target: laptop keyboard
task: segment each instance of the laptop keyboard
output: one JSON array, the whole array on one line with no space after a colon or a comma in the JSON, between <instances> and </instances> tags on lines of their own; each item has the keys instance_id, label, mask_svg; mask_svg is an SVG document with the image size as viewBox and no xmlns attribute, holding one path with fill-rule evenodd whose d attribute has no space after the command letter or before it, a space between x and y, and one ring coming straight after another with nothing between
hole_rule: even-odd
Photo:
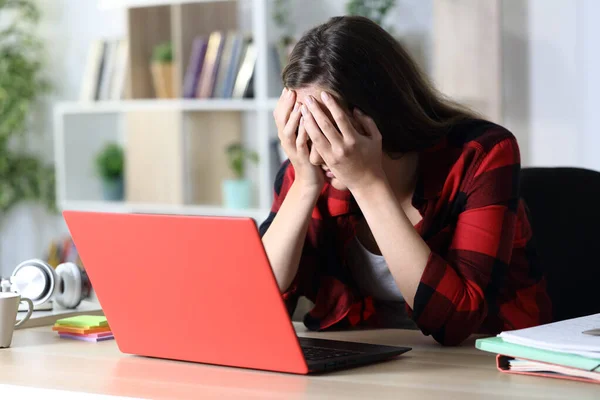
<instances>
[{"instance_id":1,"label":"laptop keyboard","mask_svg":"<svg viewBox=\"0 0 600 400\"><path fill-rule=\"evenodd\" d=\"M361 352L335 349L311 346L301 346L306 360L309 361L317 361L329 359L354 355L361 354Z\"/></svg>"}]
</instances>

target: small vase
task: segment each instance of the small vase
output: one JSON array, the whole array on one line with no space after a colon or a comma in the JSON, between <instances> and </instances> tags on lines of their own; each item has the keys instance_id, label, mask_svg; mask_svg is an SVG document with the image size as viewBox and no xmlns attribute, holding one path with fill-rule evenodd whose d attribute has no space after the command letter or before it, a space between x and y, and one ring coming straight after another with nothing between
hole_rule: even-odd
<instances>
[{"instance_id":1,"label":"small vase","mask_svg":"<svg viewBox=\"0 0 600 400\"><path fill-rule=\"evenodd\" d=\"M102 182L103 196L105 201L122 201L124 198L124 185L123 178L116 178L114 179L104 179Z\"/></svg>"},{"instance_id":2,"label":"small vase","mask_svg":"<svg viewBox=\"0 0 600 400\"><path fill-rule=\"evenodd\" d=\"M227 179L229 180L224 180L222 186L224 203L226 208L235 209L246 209L250 207L251 202L252 190L251 181L247 179Z\"/></svg>"},{"instance_id":3,"label":"small vase","mask_svg":"<svg viewBox=\"0 0 600 400\"><path fill-rule=\"evenodd\" d=\"M151 70L153 85L155 92L157 98L174 98L173 71L173 63L161 63L153 62L151 65Z\"/></svg>"}]
</instances>

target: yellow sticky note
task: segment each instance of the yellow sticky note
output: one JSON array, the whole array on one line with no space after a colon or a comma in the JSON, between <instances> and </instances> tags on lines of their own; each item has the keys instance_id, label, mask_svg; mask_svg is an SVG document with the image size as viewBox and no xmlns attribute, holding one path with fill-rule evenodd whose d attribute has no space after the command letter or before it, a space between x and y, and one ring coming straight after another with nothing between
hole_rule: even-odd
<instances>
[{"instance_id":1,"label":"yellow sticky note","mask_svg":"<svg viewBox=\"0 0 600 400\"><path fill-rule=\"evenodd\" d=\"M55 325L60 326L67 326L83 328L103 327L108 325L107 318L103 316L82 315L60 319L57 321Z\"/></svg>"}]
</instances>

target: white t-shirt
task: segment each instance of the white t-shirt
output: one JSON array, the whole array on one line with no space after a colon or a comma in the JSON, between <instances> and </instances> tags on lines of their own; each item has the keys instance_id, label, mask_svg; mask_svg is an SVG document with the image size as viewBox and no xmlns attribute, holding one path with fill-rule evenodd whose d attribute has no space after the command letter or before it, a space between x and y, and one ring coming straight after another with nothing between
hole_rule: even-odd
<instances>
[{"instance_id":1,"label":"white t-shirt","mask_svg":"<svg viewBox=\"0 0 600 400\"><path fill-rule=\"evenodd\" d=\"M401 328L415 328L414 322L407 316L405 301L388 267L387 263L382 255L373 254L364 247L356 237L348 249L347 259L349 268L361 294L364 296L372 296L384 325L388 327Z\"/></svg>"},{"instance_id":2,"label":"white t-shirt","mask_svg":"<svg viewBox=\"0 0 600 400\"><path fill-rule=\"evenodd\" d=\"M349 247L348 262L353 277L359 286L361 293L366 296L373 296L375 299L383 301L405 301L393 277L383 256L372 253L364 247L355 236L353 244Z\"/></svg>"}]
</instances>

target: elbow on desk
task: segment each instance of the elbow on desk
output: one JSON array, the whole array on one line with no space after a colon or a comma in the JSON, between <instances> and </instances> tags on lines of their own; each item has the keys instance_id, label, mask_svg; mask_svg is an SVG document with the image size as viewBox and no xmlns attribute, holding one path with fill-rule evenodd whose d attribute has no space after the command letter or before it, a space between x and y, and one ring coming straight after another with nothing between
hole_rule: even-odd
<instances>
[{"instance_id":1,"label":"elbow on desk","mask_svg":"<svg viewBox=\"0 0 600 400\"><path fill-rule=\"evenodd\" d=\"M470 311L467 316L463 315L464 312L456 311L447 316L446 320L438 327L433 329L425 327L421 330L425 333L430 333L434 340L443 346L459 346L473 334L476 334L479 330L482 322L485 317L487 309L483 304L480 309Z\"/></svg>"},{"instance_id":2,"label":"elbow on desk","mask_svg":"<svg viewBox=\"0 0 600 400\"><path fill-rule=\"evenodd\" d=\"M442 327L441 331L432 334L432 336L437 342L443 346L448 347L458 346L462 344L473 332L454 332L450 335L446 334Z\"/></svg>"}]
</instances>

